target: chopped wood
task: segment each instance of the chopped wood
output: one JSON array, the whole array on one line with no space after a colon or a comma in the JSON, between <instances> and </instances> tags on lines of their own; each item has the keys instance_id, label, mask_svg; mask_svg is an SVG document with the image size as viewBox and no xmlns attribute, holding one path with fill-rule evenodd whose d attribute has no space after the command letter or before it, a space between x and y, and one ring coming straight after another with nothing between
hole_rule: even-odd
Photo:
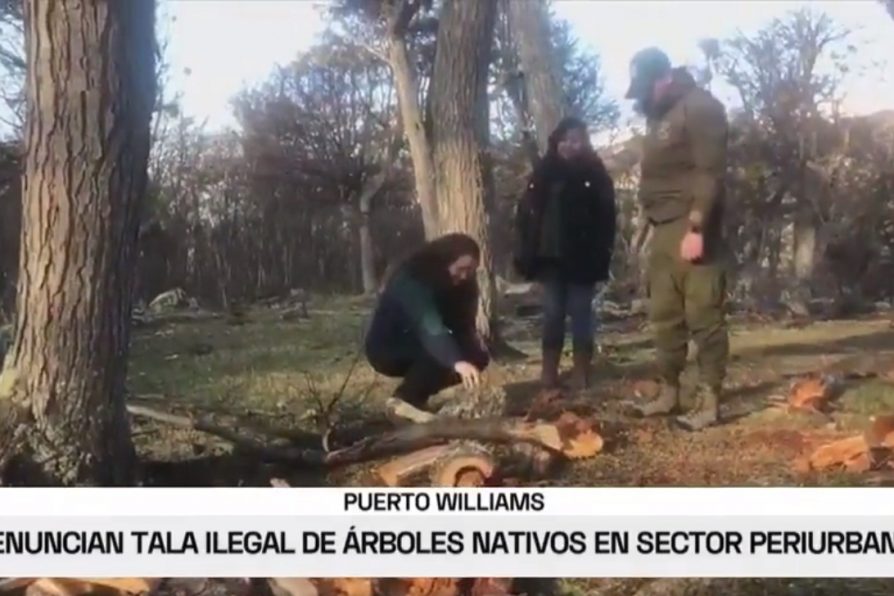
<instances>
[{"instance_id":1,"label":"chopped wood","mask_svg":"<svg viewBox=\"0 0 894 596\"><path fill-rule=\"evenodd\" d=\"M493 459L489 454L482 452L475 453L471 450L454 453L446 457L442 457L433 470L431 478L431 485L439 487L477 487L484 486L489 480L495 476L496 465Z\"/></svg>"},{"instance_id":2,"label":"chopped wood","mask_svg":"<svg viewBox=\"0 0 894 596\"><path fill-rule=\"evenodd\" d=\"M26 587L30 584L36 581L37 578L4 578L0 580L0 594L16 591Z\"/></svg>"},{"instance_id":3,"label":"chopped wood","mask_svg":"<svg viewBox=\"0 0 894 596\"><path fill-rule=\"evenodd\" d=\"M160 580L155 578L77 578L81 581L96 586L100 586L113 589L123 594L144 594L150 592L160 584Z\"/></svg>"},{"instance_id":4,"label":"chopped wood","mask_svg":"<svg viewBox=\"0 0 894 596\"><path fill-rule=\"evenodd\" d=\"M838 440L822 446L815 450L808 460L809 469L816 471L821 471L837 469L841 469L852 472L866 472L872 468L872 459L869 445L863 435Z\"/></svg>"},{"instance_id":5,"label":"chopped wood","mask_svg":"<svg viewBox=\"0 0 894 596\"><path fill-rule=\"evenodd\" d=\"M461 595L460 580L451 578L389 578L378 580L377 587L382 596L457 596Z\"/></svg>"},{"instance_id":6,"label":"chopped wood","mask_svg":"<svg viewBox=\"0 0 894 596\"><path fill-rule=\"evenodd\" d=\"M88 592L82 586L72 581L66 581L47 578L43 578L35 581L28 586L25 591L25 596L79 596Z\"/></svg>"},{"instance_id":7,"label":"chopped wood","mask_svg":"<svg viewBox=\"0 0 894 596\"><path fill-rule=\"evenodd\" d=\"M419 450L396 458L380 466L377 471L378 475L387 486L393 487L402 486L407 479L427 469L450 450L449 445L439 445Z\"/></svg>"},{"instance_id":8,"label":"chopped wood","mask_svg":"<svg viewBox=\"0 0 894 596\"><path fill-rule=\"evenodd\" d=\"M319 592L314 584L309 580L305 578L272 578L267 581L270 589L274 596L319 596Z\"/></svg>"},{"instance_id":9,"label":"chopped wood","mask_svg":"<svg viewBox=\"0 0 894 596\"><path fill-rule=\"evenodd\" d=\"M507 578L478 578L473 581L471 589L469 591L469 596L510 596L512 593L512 580Z\"/></svg>"},{"instance_id":10,"label":"chopped wood","mask_svg":"<svg viewBox=\"0 0 894 596\"><path fill-rule=\"evenodd\" d=\"M365 578L327 578L314 580L315 586L318 592L319 596L373 596L375 592L373 582L373 580Z\"/></svg>"},{"instance_id":11,"label":"chopped wood","mask_svg":"<svg viewBox=\"0 0 894 596\"><path fill-rule=\"evenodd\" d=\"M148 594L160 584L161 580L153 578L8 578L0 582L0 593L10 593L26 587L25 594L29 596L67 596L98 595L123 596Z\"/></svg>"},{"instance_id":12,"label":"chopped wood","mask_svg":"<svg viewBox=\"0 0 894 596\"><path fill-rule=\"evenodd\" d=\"M822 411L840 386L840 379L833 375L818 375L814 374L797 380L791 385L788 401L789 407L796 410Z\"/></svg>"},{"instance_id":13,"label":"chopped wood","mask_svg":"<svg viewBox=\"0 0 894 596\"><path fill-rule=\"evenodd\" d=\"M585 420L570 412L565 412L555 424L559 431L563 446L562 451L565 456L571 459L578 459L591 457L599 453L605 445L602 437L595 431L591 422Z\"/></svg>"},{"instance_id":14,"label":"chopped wood","mask_svg":"<svg viewBox=\"0 0 894 596\"><path fill-rule=\"evenodd\" d=\"M883 448L894 449L894 414L890 415L883 415L875 416L870 419L871 423L865 434L866 441L871 448Z\"/></svg>"}]
</instances>

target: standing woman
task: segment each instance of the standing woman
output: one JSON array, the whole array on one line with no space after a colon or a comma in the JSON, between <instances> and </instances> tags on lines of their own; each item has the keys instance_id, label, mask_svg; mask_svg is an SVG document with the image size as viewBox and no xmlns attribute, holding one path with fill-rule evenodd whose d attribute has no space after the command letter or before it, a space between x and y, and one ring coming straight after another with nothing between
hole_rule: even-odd
<instances>
[{"instance_id":1,"label":"standing woman","mask_svg":"<svg viewBox=\"0 0 894 596\"><path fill-rule=\"evenodd\" d=\"M465 234L448 234L427 243L399 266L388 281L376 307L365 343L365 352L370 365L380 374L403 379L388 404L391 416L421 423L433 416L425 410L429 398L447 387L461 383L469 389L479 384L481 371L488 367L489 357L485 345L476 330L479 291L476 275L480 260L480 249L475 240Z\"/></svg>"},{"instance_id":2,"label":"standing woman","mask_svg":"<svg viewBox=\"0 0 894 596\"><path fill-rule=\"evenodd\" d=\"M517 239L515 266L524 279L541 283L544 291L544 307L542 337L542 383L546 388L558 387L559 365L564 344L566 314L571 317L574 361L572 383L575 389L588 388L594 345L595 326L592 303L597 283L608 279L616 231L616 213L614 183L601 160L590 144L586 125L577 118L565 118L550 136L548 151L534 170L516 213Z\"/></svg>"}]
</instances>

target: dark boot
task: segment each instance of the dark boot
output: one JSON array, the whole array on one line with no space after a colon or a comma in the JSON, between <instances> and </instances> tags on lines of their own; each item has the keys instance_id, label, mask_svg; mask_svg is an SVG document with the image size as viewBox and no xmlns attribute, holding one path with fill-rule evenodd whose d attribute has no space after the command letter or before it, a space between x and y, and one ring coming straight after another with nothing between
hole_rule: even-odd
<instances>
[{"instance_id":1,"label":"dark boot","mask_svg":"<svg viewBox=\"0 0 894 596\"><path fill-rule=\"evenodd\" d=\"M592 345L575 346L573 356L573 368L571 380L571 385L574 390L581 391L588 389L590 384L591 369L594 349Z\"/></svg>"},{"instance_id":2,"label":"dark boot","mask_svg":"<svg viewBox=\"0 0 894 596\"><path fill-rule=\"evenodd\" d=\"M696 398L696 407L686 415L677 417L676 421L679 426L688 431L697 431L713 425L718 422L719 389L705 386L700 386Z\"/></svg>"},{"instance_id":3,"label":"dark boot","mask_svg":"<svg viewBox=\"0 0 894 596\"><path fill-rule=\"evenodd\" d=\"M661 416L670 414L676 410L679 404L680 389L678 385L667 383L663 383L658 395L652 399L642 404L633 404L631 408L635 416L644 417Z\"/></svg>"},{"instance_id":4,"label":"dark boot","mask_svg":"<svg viewBox=\"0 0 894 596\"><path fill-rule=\"evenodd\" d=\"M541 383L544 389L555 389L559 387L559 368L562 352L561 348L557 349L553 348L543 348L542 360Z\"/></svg>"}]
</instances>

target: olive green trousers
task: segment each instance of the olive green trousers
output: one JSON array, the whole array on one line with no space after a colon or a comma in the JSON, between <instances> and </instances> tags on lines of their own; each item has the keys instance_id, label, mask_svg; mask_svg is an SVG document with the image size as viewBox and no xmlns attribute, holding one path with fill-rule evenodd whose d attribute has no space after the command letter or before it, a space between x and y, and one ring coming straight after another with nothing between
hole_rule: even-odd
<instances>
[{"instance_id":1,"label":"olive green trousers","mask_svg":"<svg viewBox=\"0 0 894 596\"><path fill-rule=\"evenodd\" d=\"M688 226L687 219L682 219L658 225L653 228L648 265L649 316L653 330L659 373L664 381L675 386L679 385L679 378L686 365L688 344L690 339L696 344L700 380L702 384L719 391L724 381L729 353L729 343L726 316L726 292L727 268L722 238L705 236L705 256L699 263L690 263L680 257L680 247Z\"/></svg>"}]
</instances>

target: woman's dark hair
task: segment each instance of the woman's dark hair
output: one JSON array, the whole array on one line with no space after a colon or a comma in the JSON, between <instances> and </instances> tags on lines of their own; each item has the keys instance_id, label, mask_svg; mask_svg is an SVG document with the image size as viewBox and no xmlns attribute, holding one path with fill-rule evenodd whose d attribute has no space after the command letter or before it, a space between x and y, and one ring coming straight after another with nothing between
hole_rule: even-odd
<instances>
[{"instance_id":1,"label":"woman's dark hair","mask_svg":"<svg viewBox=\"0 0 894 596\"><path fill-rule=\"evenodd\" d=\"M450 277L449 266L463 256L470 256L480 262L481 252L479 245L471 236L460 233L450 233L428 242L411 254L394 270L406 273L432 290L443 318L448 327L457 331L465 330L474 325L478 302L479 290L477 281L474 277L465 283L454 286Z\"/></svg>"},{"instance_id":2,"label":"woman's dark hair","mask_svg":"<svg viewBox=\"0 0 894 596\"><path fill-rule=\"evenodd\" d=\"M448 269L451 264L463 256L472 256L476 261L480 259L480 248L477 242L470 236L460 233L450 233L429 241L409 256L399 268L411 274L414 278L437 290L442 290L452 285Z\"/></svg>"},{"instance_id":3,"label":"woman's dark hair","mask_svg":"<svg viewBox=\"0 0 894 596\"><path fill-rule=\"evenodd\" d=\"M581 130L584 134L585 138L588 138L588 126L581 120L574 117L567 117L562 119L554 130L550 135L548 141L548 154L555 156L557 152L558 145L564 138L569 131L574 130Z\"/></svg>"}]
</instances>

